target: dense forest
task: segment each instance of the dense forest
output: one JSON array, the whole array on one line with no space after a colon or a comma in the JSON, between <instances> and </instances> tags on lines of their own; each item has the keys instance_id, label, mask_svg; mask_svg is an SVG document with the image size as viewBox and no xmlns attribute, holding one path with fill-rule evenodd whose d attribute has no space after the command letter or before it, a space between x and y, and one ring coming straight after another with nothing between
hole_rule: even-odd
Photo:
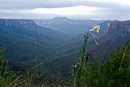
<instances>
[{"instance_id":1,"label":"dense forest","mask_svg":"<svg viewBox=\"0 0 130 87\"><path fill-rule=\"evenodd\" d=\"M99 62L94 56L94 61L88 61L88 59L90 56L88 53L86 56L86 44L88 37L85 36L84 41L84 45L81 52L82 54L82 55L79 62L77 64L73 65L73 71L72 76L73 74L73 79L69 79L74 81L66 82L61 80L64 80L62 79L51 76L47 75L49 73L43 73L44 71L39 70L39 65L31 69L29 68L26 69L16 66L15 67L8 62L9 61L2 58L4 57L2 57L6 51L6 48L0 48L0 61L1 65L0 70L0 87L36 87L34 86L43 87L64 87L94 87L115 87L113 86L120 87L128 87L130 86L129 81L130 83L130 66L129 68L130 64L130 40L128 40L126 44L123 46L118 47L114 52L113 55L106 57L103 58L105 59L101 62ZM53 77L53 81L51 78ZM44 76L44 77L42 76L43 74ZM12 70L11 68L12 66ZM48 82L47 80L48 78Z\"/></svg>"}]
</instances>

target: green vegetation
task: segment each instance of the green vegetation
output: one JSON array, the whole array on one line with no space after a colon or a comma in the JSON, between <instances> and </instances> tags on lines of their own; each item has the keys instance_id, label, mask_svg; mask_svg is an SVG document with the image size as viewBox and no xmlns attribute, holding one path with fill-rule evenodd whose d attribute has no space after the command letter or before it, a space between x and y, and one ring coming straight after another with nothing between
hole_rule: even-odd
<instances>
[{"instance_id":1,"label":"green vegetation","mask_svg":"<svg viewBox=\"0 0 130 87\"><path fill-rule=\"evenodd\" d=\"M100 61L96 60L96 57L95 57L93 62L88 61L90 54L87 54L86 56L86 44L89 37L89 31L84 37L84 42L83 47L81 51L82 55L80 59L80 62L75 65L73 65L73 76L75 77L74 80L74 87L130 87L130 69L130 40L128 40L126 44L123 46L116 49L114 53L108 57L104 57L104 58L103 62L98 62Z\"/></svg>"},{"instance_id":2,"label":"green vegetation","mask_svg":"<svg viewBox=\"0 0 130 87\"><path fill-rule=\"evenodd\" d=\"M59 77L56 77L51 74L46 70L47 71L43 71L46 69L43 69L39 71L38 67L39 67L40 64L32 67L30 66L20 66L16 63L12 64L12 62L8 62L8 60L4 59L4 53L6 52L6 48L0 48L0 87L50 87L54 86L56 87L60 87L65 86L63 87L68 87L67 85L71 86L69 85L70 84L64 81ZM20 68L22 67L25 67L25 69ZM20 65L22 64L20 63L19 63ZM16 64L16 66L13 65Z\"/></svg>"},{"instance_id":3,"label":"green vegetation","mask_svg":"<svg viewBox=\"0 0 130 87\"><path fill-rule=\"evenodd\" d=\"M37 68L37 66L34 68L30 68L32 69L27 68L27 70L19 73L20 72L13 71L8 68L10 68L8 64L9 64L7 60L3 59L5 57L3 56L6 50L6 48L0 48L0 87L36 87L34 86L38 87L75 87L129 87L130 85L130 66L129 68L130 64L130 40L128 40L126 44L123 46L118 47L113 53L113 54L107 57L104 57L104 61L100 62L94 56L94 61L90 61L89 58L90 58L90 54L88 53L87 52L86 47L87 42L90 35L88 31L88 33L84 35L84 40L83 47L81 51L82 56L81 57L79 62L75 65L73 65L73 71L74 81L74 85L72 86L72 82L70 81L69 83L65 81L63 81L63 79L59 77L60 78L55 78L55 76L49 75L49 73L42 70L39 72ZM86 52L87 54L86 56ZM70 80L72 80L71 78Z\"/></svg>"},{"instance_id":4,"label":"green vegetation","mask_svg":"<svg viewBox=\"0 0 130 87\"><path fill-rule=\"evenodd\" d=\"M27 24L27 26L24 26L20 24L18 24L22 22L18 22L15 20L10 27L3 24L4 26L0 27L1 30L0 35L0 44L2 47L6 47L10 49L6 52L6 48L0 48L0 87L130 87L130 51L130 40L128 40L126 44L122 46L118 47L118 49L114 48L119 44L117 43L123 41L123 44L129 36L129 32L122 33L122 30L117 29L113 33L110 28L109 30L110 30L102 40L103 41L105 42L101 43L97 43L101 40L96 41L96 34L93 33L89 31L89 32L84 34L84 39L83 48L82 45L81 38L76 39L69 42L65 46L66 40L71 41L70 40L63 35L62 37L59 37L62 33L54 31L38 26L36 27L38 28L40 33L38 33L42 40L38 43L36 43L34 32L36 31L31 31L34 33L31 33L27 30L35 29L34 25L36 25L34 23L30 21L31 24ZM70 77L70 66L72 69L72 64L76 64L74 65L73 66L73 77ZM95 50L91 51L91 55L87 50L94 47L98 49L99 50ZM94 27L91 31L95 31L99 32L98 28ZM103 51L107 51L109 55L103 56ZM94 57L93 58L94 54L98 54L99 56ZM110 55L110 51L114 49L115 49L111 54ZM6 61L6 56L9 57L9 62L7 59ZM94 40L98 46L95 47L95 45ZM80 52L77 51L81 48L82 48ZM114 33L118 31L119 33L117 34ZM36 49L36 46L41 49ZM80 56L81 51L81 58L77 57ZM77 63L74 62L78 59ZM5 39L4 44L3 43L3 39L4 41ZM6 22L8 21L10 20L6 20ZM92 38L89 37L92 36ZM38 41L38 36L37 39ZM90 39L92 40L87 40ZM103 58L98 58L101 57ZM15 62L18 61L20 62Z\"/></svg>"}]
</instances>

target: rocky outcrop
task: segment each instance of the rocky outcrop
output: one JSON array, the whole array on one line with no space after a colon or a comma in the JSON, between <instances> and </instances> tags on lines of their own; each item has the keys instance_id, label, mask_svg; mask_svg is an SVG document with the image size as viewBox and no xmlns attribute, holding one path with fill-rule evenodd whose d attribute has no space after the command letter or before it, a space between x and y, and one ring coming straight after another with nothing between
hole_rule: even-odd
<instances>
[{"instance_id":1,"label":"rocky outcrop","mask_svg":"<svg viewBox=\"0 0 130 87\"><path fill-rule=\"evenodd\" d=\"M110 37L118 36L122 38L125 38L130 37L130 21L115 21L110 24L110 28L107 34L107 36L112 36Z\"/></svg>"},{"instance_id":2,"label":"rocky outcrop","mask_svg":"<svg viewBox=\"0 0 130 87\"><path fill-rule=\"evenodd\" d=\"M4 26L8 27L13 26L23 26L32 25L36 25L34 21L30 20L21 20L15 19L17 20L11 19L0 19L0 26Z\"/></svg>"},{"instance_id":3,"label":"rocky outcrop","mask_svg":"<svg viewBox=\"0 0 130 87\"><path fill-rule=\"evenodd\" d=\"M98 60L102 60L104 56L102 55L109 55L113 50L117 48L118 45L121 45L125 43L128 38L130 38L130 21L114 21L110 23L110 27L107 33L105 33L107 34L103 36L101 41L100 41L98 46L96 46L88 52L90 52L90 53L98 58Z\"/></svg>"}]
</instances>

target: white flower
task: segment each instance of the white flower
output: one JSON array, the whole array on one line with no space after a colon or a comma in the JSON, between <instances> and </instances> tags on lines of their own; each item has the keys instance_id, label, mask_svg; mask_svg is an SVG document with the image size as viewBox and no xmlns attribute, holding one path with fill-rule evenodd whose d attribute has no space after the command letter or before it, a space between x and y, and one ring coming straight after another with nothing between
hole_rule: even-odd
<instances>
[{"instance_id":1,"label":"white flower","mask_svg":"<svg viewBox=\"0 0 130 87\"><path fill-rule=\"evenodd\" d=\"M97 31L95 32L99 33L100 27L99 25L95 25L92 27L94 28L88 31ZM100 44L95 40L99 38L94 34L91 32L90 33L92 36L97 46L98 45Z\"/></svg>"},{"instance_id":2,"label":"white flower","mask_svg":"<svg viewBox=\"0 0 130 87\"><path fill-rule=\"evenodd\" d=\"M92 27L94 28L88 31L97 31L95 32L99 33L100 27L99 25L96 25Z\"/></svg>"}]
</instances>

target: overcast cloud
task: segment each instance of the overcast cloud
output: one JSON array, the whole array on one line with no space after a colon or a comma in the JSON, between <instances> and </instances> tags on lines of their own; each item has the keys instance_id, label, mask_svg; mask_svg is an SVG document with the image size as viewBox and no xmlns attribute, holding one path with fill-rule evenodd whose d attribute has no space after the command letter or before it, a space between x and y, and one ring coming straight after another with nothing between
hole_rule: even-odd
<instances>
[{"instance_id":1,"label":"overcast cloud","mask_svg":"<svg viewBox=\"0 0 130 87\"><path fill-rule=\"evenodd\" d=\"M11 18L28 19L48 19L59 16L63 16L71 18L82 19L86 19L103 20L130 20L130 0L0 0L0 18Z\"/></svg>"}]
</instances>

